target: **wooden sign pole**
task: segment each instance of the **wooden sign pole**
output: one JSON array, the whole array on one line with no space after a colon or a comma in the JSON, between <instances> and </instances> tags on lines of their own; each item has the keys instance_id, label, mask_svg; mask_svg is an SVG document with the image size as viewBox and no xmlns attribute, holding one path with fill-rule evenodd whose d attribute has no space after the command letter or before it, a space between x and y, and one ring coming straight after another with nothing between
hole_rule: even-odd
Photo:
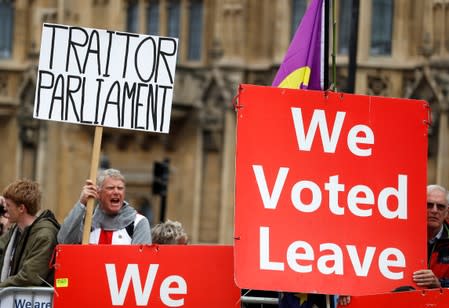
<instances>
[{"instance_id":1,"label":"wooden sign pole","mask_svg":"<svg viewBox=\"0 0 449 308\"><path fill-rule=\"evenodd\" d=\"M96 186L97 171L99 164L100 155L101 149L101 144L103 128L102 126L96 126L95 131L94 142L92 152L91 164L90 175L90 179ZM88 244L90 235L92 220L93 211L95 202L95 198L89 198L87 202L86 209L84 224L82 244Z\"/></svg>"}]
</instances>

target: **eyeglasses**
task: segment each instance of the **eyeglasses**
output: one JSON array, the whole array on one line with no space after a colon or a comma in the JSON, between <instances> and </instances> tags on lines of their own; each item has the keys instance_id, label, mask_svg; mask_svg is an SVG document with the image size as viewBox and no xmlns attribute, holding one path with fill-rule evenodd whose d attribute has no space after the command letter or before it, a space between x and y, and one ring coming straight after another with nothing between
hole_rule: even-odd
<instances>
[{"instance_id":1,"label":"eyeglasses","mask_svg":"<svg viewBox=\"0 0 449 308\"><path fill-rule=\"evenodd\" d=\"M438 211L442 211L441 212L447 209L447 206L444 204L437 203L433 202L427 202L427 209L431 210L432 208L433 210L434 206L436 206Z\"/></svg>"}]
</instances>

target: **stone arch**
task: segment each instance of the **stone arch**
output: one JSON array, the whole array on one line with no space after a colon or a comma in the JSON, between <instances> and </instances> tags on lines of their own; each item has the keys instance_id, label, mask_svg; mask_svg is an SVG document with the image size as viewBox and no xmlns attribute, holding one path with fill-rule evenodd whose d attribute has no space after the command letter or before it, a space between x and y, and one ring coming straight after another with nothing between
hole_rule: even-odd
<instances>
[{"instance_id":1,"label":"stone arch","mask_svg":"<svg viewBox=\"0 0 449 308\"><path fill-rule=\"evenodd\" d=\"M428 182L437 182L445 186L447 181L446 171L448 159L445 154L449 145L446 139L449 132L449 128L445 124L447 121L449 103L447 93L444 89L449 88L449 76L440 71L427 67L420 70L415 70L413 79L405 86L405 97L413 99L423 99L429 103L431 110L431 124L429 125L428 144Z\"/></svg>"}]
</instances>

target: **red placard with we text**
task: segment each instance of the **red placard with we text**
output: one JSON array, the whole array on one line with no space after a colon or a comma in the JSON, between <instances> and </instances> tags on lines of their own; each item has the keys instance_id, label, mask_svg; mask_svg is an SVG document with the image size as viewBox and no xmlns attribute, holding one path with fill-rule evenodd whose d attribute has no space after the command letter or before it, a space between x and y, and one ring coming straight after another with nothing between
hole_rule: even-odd
<instances>
[{"instance_id":1,"label":"red placard with we text","mask_svg":"<svg viewBox=\"0 0 449 308\"><path fill-rule=\"evenodd\" d=\"M86 307L198 307L211 305L224 308L240 306L240 290L235 284L233 279L232 246L165 245L58 245L56 251L54 304L56 308Z\"/></svg>"},{"instance_id":2,"label":"red placard with we text","mask_svg":"<svg viewBox=\"0 0 449 308\"><path fill-rule=\"evenodd\" d=\"M305 90L295 90L247 85L242 85L239 90L236 158L235 271L237 285L242 288L330 294L345 294L360 295L387 292L404 285L413 285L412 274L415 270L426 268L426 189L427 137L429 106L423 101Z\"/></svg>"}]
</instances>

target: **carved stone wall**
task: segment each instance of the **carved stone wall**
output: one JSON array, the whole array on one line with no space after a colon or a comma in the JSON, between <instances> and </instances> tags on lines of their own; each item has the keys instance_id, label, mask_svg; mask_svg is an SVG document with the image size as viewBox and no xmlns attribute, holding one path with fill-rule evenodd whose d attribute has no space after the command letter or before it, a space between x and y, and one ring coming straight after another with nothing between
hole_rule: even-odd
<instances>
[{"instance_id":1,"label":"carved stone wall","mask_svg":"<svg viewBox=\"0 0 449 308\"><path fill-rule=\"evenodd\" d=\"M128 179L127 198L144 211L150 213L156 223L159 216L160 198L151 193L153 162L169 158L171 168L168 192L167 217L182 222L194 243L232 243L235 139L235 114L232 108L232 100L242 82L269 86L290 41L290 0L204 0L204 26L202 58L196 62L187 62L182 54L176 71L175 92L170 131L169 135L104 129L102 153L112 167L120 169ZM45 206L54 210L61 221L79 196L79 191L89 173L93 135L93 127L51 122L36 122L32 117L34 83L42 22L55 22L125 31L127 0L67 1L37 1L15 0L15 12L13 59L0 60L0 137L6 150L0 151L0 158L3 162L0 183L2 187L15 178L23 176L36 177L43 185ZM373 57L369 55L370 16L360 28L356 81L356 93L363 94L424 99L431 104L433 122L429 129L429 164L428 181L449 186L449 128L448 124L449 84L449 43L448 0L397 0L395 4L393 54L386 57ZM337 56L337 89L346 89L348 58L342 54ZM360 16L364 18L371 15L371 1L361 1ZM139 0L141 7L146 8L149 1ZM188 0L182 0L184 10L188 8ZM188 20L183 16L182 26L186 28ZM144 32L144 21L139 26Z\"/></svg>"}]
</instances>

